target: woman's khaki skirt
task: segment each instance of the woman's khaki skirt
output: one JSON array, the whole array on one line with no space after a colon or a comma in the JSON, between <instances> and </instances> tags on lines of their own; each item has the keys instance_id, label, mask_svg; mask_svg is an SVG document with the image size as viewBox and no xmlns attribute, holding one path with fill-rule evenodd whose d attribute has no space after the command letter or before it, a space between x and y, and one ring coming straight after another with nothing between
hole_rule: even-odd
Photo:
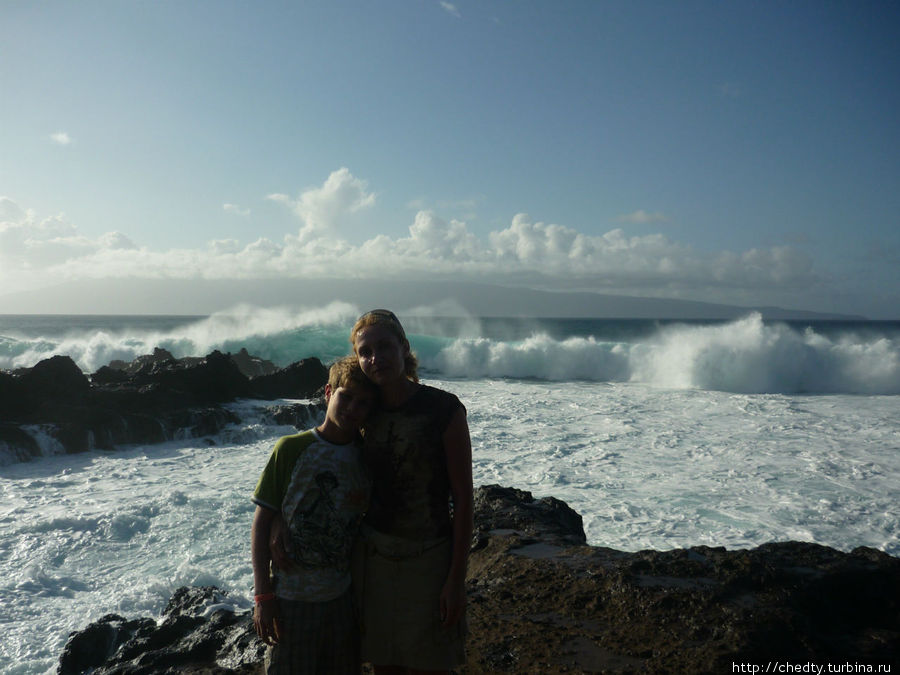
<instances>
[{"instance_id":1,"label":"woman's khaki skirt","mask_svg":"<svg viewBox=\"0 0 900 675\"><path fill-rule=\"evenodd\" d=\"M376 665L391 665L424 670L448 670L465 664L465 618L449 629L441 626L440 597L451 562L451 540L446 538L422 542L415 542L391 536L366 528L361 537L354 563L354 581L361 619L362 660Z\"/></svg>"}]
</instances>

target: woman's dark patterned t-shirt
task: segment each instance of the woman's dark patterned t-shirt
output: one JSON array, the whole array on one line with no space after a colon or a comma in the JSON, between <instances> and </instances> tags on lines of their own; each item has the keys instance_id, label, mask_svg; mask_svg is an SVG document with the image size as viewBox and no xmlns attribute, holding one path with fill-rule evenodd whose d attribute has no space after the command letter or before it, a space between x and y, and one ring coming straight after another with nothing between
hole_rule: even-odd
<instances>
[{"instance_id":1,"label":"woman's dark patterned t-shirt","mask_svg":"<svg viewBox=\"0 0 900 675\"><path fill-rule=\"evenodd\" d=\"M425 540L449 535L451 530L449 477L442 437L456 411L464 407L455 395L426 385L421 385L406 403L395 409L383 409L374 413L364 429L364 457L373 485L371 505L365 519L367 524L381 532L411 540Z\"/></svg>"}]
</instances>

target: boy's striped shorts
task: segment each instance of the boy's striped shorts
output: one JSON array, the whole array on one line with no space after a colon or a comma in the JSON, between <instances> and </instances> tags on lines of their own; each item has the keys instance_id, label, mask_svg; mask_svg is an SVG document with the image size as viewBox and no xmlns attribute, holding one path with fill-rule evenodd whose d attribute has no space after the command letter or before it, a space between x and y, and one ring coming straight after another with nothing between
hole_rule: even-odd
<instances>
[{"instance_id":1,"label":"boy's striped shorts","mask_svg":"<svg viewBox=\"0 0 900 675\"><path fill-rule=\"evenodd\" d=\"M280 641L277 645L268 648L266 655L266 675L299 675L319 673L358 674L360 670L359 631L353 609L352 595L349 589L335 600L320 602L307 602L278 599Z\"/></svg>"}]
</instances>

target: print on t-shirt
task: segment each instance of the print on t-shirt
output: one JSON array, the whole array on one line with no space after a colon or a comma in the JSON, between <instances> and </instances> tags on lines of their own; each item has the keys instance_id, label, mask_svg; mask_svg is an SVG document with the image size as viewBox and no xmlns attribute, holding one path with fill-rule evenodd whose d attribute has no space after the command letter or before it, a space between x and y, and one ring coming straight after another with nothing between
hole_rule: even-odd
<instances>
[{"instance_id":1,"label":"print on t-shirt","mask_svg":"<svg viewBox=\"0 0 900 675\"><path fill-rule=\"evenodd\" d=\"M346 524L339 518L334 500L339 484L337 476L331 470L317 473L314 480L317 489L314 498L311 490L307 497L313 497L311 504L295 509L290 525L293 557L297 563L305 567L344 567L347 533Z\"/></svg>"}]
</instances>

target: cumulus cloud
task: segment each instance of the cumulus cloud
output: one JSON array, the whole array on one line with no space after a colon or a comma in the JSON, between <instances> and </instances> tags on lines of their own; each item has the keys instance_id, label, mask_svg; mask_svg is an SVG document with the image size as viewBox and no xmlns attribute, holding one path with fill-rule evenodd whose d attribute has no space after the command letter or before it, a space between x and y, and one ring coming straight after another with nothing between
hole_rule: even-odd
<instances>
[{"instance_id":1,"label":"cumulus cloud","mask_svg":"<svg viewBox=\"0 0 900 675\"><path fill-rule=\"evenodd\" d=\"M268 199L284 204L293 210L304 223L298 234L298 240L303 242L338 231L344 217L375 205L376 195L369 191L367 182L353 176L347 168L341 168L331 173L321 187L309 189L301 193L297 199L278 193L269 195Z\"/></svg>"},{"instance_id":2,"label":"cumulus cloud","mask_svg":"<svg viewBox=\"0 0 900 675\"><path fill-rule=\"evenodd\" d=\"M23 209L9 198L3 197L0 201L0 258L4 271L26 270L33 271L52 268L70 260L83 259L103 250L120 251L136 248L134 244L121 232L110 232L93 239L79 234L76 227L60 215L38 219L33 211Z\"/></svg>"},{"instance_id":3,"label":"cumulus cloud","mask_svg":"<svg viewBox=\"0 0 900 675\"><path fill-rule=\"evenodd\" d=\"M527 214L517 214L508 229L490 233L489 238L498 258L502 260L530 264L537 263L555 266L570 256L576 246L581 247L584 238L572 229L557 225L529 222Z\"/></svg>"},{"instance_id":4,"label":"cumulus cloud","mask_svg":"<svg viewBox=\"0 0 900 675\"><path fill-rule=\"evenodd\" d=\"M469 261L478 258L480 254L480 248L477 238L469 232L465 223L452 219L448 224L430 211L421 211L416 214L414 222L409 229L410 237L400 239L395 243L398 250L405 254L422 255L432 258L462 261Z\"/></svg>"},{"instance_id":5,"label":"cumulus cloud","mask_svg":"<svg viewBox=\"0 0 900 675\"><path fill-rule=\"evenodd\" d=\"M50 135L50 139L55 143L65 146L70 145L73 141L69 134L63 131L59 131L54 133Z\"/></svg>"},{"instance_id":6,"label":"cumulus cloud","mask_svg":"<svg viewBox=\"0 0 900 675\"><path fill-rule=\"evenodd\" d=\"M221 240L215 240L208 242L207 247L213 256L221 256L238 253L241 249L241 245L239 241L235 239L223 239Z\"/></svg>"},{"instance_id":7,"label":"cumulus cloud","mask_svg":"<svg viewBox=\"0 0 900 675\"><path fill-rule=\"evenodd\" d=\"M232 239L212 240L199 249L150 250L135 245L126 235L114 231L95 238L84 236L61 215L40 219L8 198L0 198L0 286L17 276L19 281L40 278L44 284L72 279L131 277L194 279L348 278L373 279L459 279L547 288L576 288L617 293L727 300L766 290L790 291L812 287L819 281L810 259L797 249L789 246L709 253L678 242L660 233L632 236L617 228L596 236L562 225L535 221L526 214L516 214L508 225L479 238L463 220L445 219L432 210L418 210L404 236L377 235L360 244L351 244L339 235L345 217L370 207L376 198L365 182L354 177L346 168L333 172L320 187L308 189L295 198L274 194L268 197L291 208L303 222L299 232L285 235L281 240L263 238L247 243Z\"/></svg>"}]
</instances>

